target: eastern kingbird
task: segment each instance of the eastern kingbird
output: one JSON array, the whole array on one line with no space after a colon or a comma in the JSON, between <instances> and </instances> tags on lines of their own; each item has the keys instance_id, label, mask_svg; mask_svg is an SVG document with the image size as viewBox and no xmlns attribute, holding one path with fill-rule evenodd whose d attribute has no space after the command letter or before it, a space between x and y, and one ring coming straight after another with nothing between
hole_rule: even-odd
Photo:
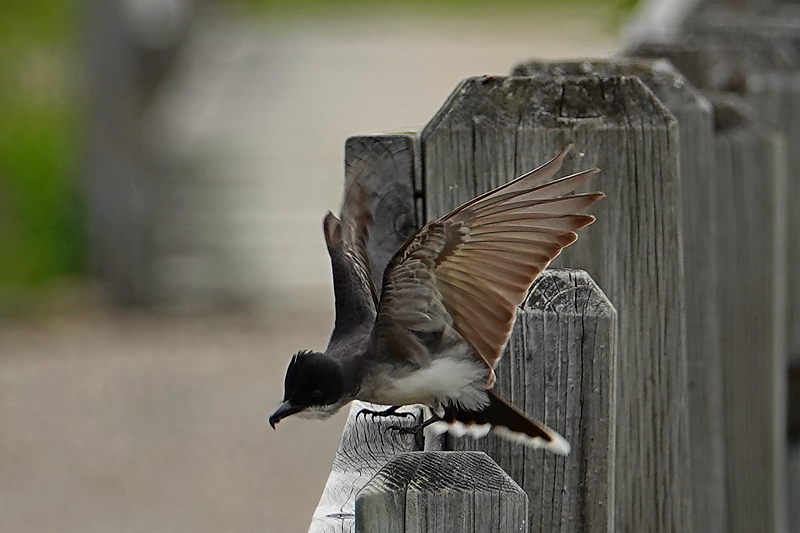
<instances>
[{"instance_id":1,"label":"eastern kingbird","mask_svg":"<svg viewBox=\"0 0 800 533\"><path fill-rule=\"evenodd\" d=\"M571 145L548 163L468 202L422 228L400 248L386 267L380 292L373 284L367 253L371 196L362 185L351 187L338 220L330 211L324 219L324 234L331 259L335 298L335 326L325 353L302 351L293 356L286 371L284 400L268 420L273 429L280 420L293 414L324 419L355 399L394 407L374 414L390 416L402 405L423 404L431 409L434 415L414 429L430 426L439 432L480 437L491 431L515 441L567 455L570 444L554 430L527 416L493 392L494 370L510 334L517 309L535 278L562 249L577 240L575 231L595 221L593 216L581 213L605 195L600 192L573 194L599 170L591 169L548 182L560 168Z\"/></svg>"}]
</instances>

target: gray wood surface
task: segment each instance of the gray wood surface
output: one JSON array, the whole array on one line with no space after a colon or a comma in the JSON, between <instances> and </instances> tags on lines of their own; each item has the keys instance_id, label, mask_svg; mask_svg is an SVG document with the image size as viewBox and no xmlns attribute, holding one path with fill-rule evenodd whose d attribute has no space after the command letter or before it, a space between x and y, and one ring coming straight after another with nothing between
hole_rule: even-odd
<instances>
[{"instance_id":1,"label":"gray wood surface","mask_svg":"<svg viewBox=\"0 0 800 533\"><path fill-rule=\"evenodd\" d=\"M646 56L667 57L699 87L707 91L732 91L738 93L744 101L753 106L758 120L768 122L785 136L786 147L783 168L794 169L800 162L800 152L794 148L800 141L800 75L798 71L797 44L767 29L759 30L757 26L745 32L743 24L735 31L724 32L718 27L711 27L704 34L698 30L679 44L641 44L631 52ZM774 227L786 231L785 258L764 258L767 270L757 269L771 276L772 262L779 271L775 275L775 289L752 294L753 303L742 300L741 305L757 308L779 308L774 314L776 320L767 325L767 333L754 329L749 335L760 335L763 342L769 343L772 335L781 336L780 330L784 330L790 359L796 363L800 357L800 286L793 266L800 260L800 215L795 207L800 199L800 181L789 173L786 185L786 219L783 225L778 221ZM786 367L780 376L776 367L776 377L767 390L774 394L773 407L781 413L785 406ZM776 462L783 462L780 449L772 450L772 446L783 446L784 439L771 433L767 438L772 442L761 452L775 455ZM800 495L800 477L786 474L787 482L795 487L789 491ZM723 317L721 321L723 343L730 328L738 328ZM774 505L792 508L798 506L797 500L776 501ZM757 181L770 180L763 168L750 177ZM726 405L726 418L737 417L731 410L733 406ZM745 531L748 525L739 526L731 523L731 529ZM800 531L800 522L792 522L793 531ZM792 412L800 411L800 405L788 405ZM725 397L736 400L735 392L727 392ZM729 505L735 505L735 496L729 495ZM756 217L766 216L762 210L752 214ZM719 198L719 205L725 209L725 198ZM785 512L775 508L774 512L785 517ZM738 160L726 166L740 164ZM723 127L725 120L717 121ZM781 350L777 341L775 350Z\"/></svg>"},{"instance_id":2,"label":"gray wood surface","mask_svg":"<svg viewBox=\"0 0 800 533\"><path fill-rule=\"evenodd\" d=\"M752 83L747 83L741 95L754 107L759 115L783 135L788 147L800 147L800 9L796 6L774 6L768 14L726 13L718 9L712 9L688 25L687 31L705 47L714 46L724 48L726 55L735 57L745 68ZM788 328L790 356L793 361L800 361L800 278L787 271L785 275L788 285ZM788 234L787 249L789 265L800 264L800 213L795 210L788 213ZM786 190L790 205L800 205L800 180L792 176ZM785 150L787 169L800 168L800 149Z\"/></svg>"},{"instance_id":3,"label":"gray wood surface","mask_svg":"<svg viewBox=\"0 0 800 533\"><path fill-rule=\"evenodd\" d=\"M429 217L441 214L463 201L546 161L571 141L576 147L565 163L565 172L597 166L603 170L589 187L605 191L607 198L594 207L598 222L582 231L580 241L563 252L557 263L587 270L615 305L619 315L618 375L615 471L615 520L618 531L689 531L691 516L683 272L678 161L678 130L675 118L638 79L625 77L586 77L557 80L551 78L485 77L465 79L422 132L423 165Z\"/></svg>"},{"instance_id":4,"label":"gray wood surface","mask_svg":"<svg viewBox=\"0 0 800 533\"><path fill-rule=\"evenodd\" d=\"M707 99L667 61L632 58L616 58L612 60L588 60L572 62L552 62L530 61L517 65L513 71L515 75L544 75L563 76L586 75L600 76L621 75L638 77L675 116L678 121L680 148L681 194L686 294L686 317L689 417L694 531L725 533L724 456L722 414L722 384L716 302L716 256L712 244L716 239L712 208L715 201L714 158L707 156L713 151L714 133L713 109Z\"/></svg>"},{"instance_id":5,"label":"gray wood surface","mask_svg":"<svg viewBox=\"0 0 800 533\"><path fill-rule=\"evenodd\" d=\"M667 57L701 90L736 92L758 112L760 119L766 121L784 135L788 147L800 146L800 43L800 17L792 25L790 16L778 23L775 17L770 18L774 23L766 23L763 17L723 16L718 13L711 13L692 22L680 43L660 44L640 43L631 49L630 53L643 56ZM786 270L788 302L788 347L793 361L800 361L800 278ZM787 245L788 265L800 264L800 213L795 210L787 212L788 236ZM791 205L800 205L800 180L791 177L786 191ZM785 150L786 164L789 169L800 168L800 150Z\"/></svg>"},{"instance_id":6,"label":"gray wood surface","mask_svg":"<svg viewBox=\"0 0 800 533\"><path fill-rule=\"evenodd\" d=\"M345 146L345 198L350 186L355 181L367 187L375 196L370 206L373 220L370 230L368 249L373 280L377 288L381 288L383 272L392 256L416 230L418 226L415 202L415 183L417 171L417 134L383 134L348 137Z\"/></svg>"},{"instance_id":7,"label":"gray wood surface","mask_svg":"<svg viewBox=\"0 0 800 533\"><path fill-rule=\"evenodd\" d=\"M415 416L403 418L393 417L375 418L358 414L361 409L383 410L387 407L358 401L353 401L339 446L326 484L310 525L309 533L349 533L354 531L355 503L356 495L384 465L399 454L421 449L413 435L400 433L386 429L392 425L407 427L422 421L422 408L414 406L407 407L400 410L412 412Z\"/></svg>"},{"instance_id":8,"label":"gray wood surface","mask_svg":"<svg viewBox=\"0 0 800 533\"><path fill-rule=\"evenodd\" d=\"M586 272L577 270L547 269L537 280L518 314L509 343L497 369L497 392L530 415L539 418L562 434L572 445L572 453L564 457L522 446L492 435L480 440L468 438L449 439L453 450L484 450L525 490L529 498L529 523L532 531L573 533L584 532L614 532L614 427L616 413L614 409L615 379L616 313L612 305Z\"/></svg>"},{"instance_id":9,"label":"gray wood surface","mask_svg":"<svg viewBox=\"0 0 800 533\"><path fill-rule=\"evenodd\" d=\"M740 101L728 96L715 98L717 131L715 144L718 172L719 198L714 215L720 220L716 249L722 268L718 280L718 305L721 318L721 339L723 354L723 368L729 532L765 531L786 531L785 503L786 433L786 359L783 306L785 291L784 264L785 259L786 187L783 147L780 137L761 125ZM759 443L754 446L754 435Z\"/></svg>"},{"instance_id":10,"label":"gray wood surface","mask_svg":"<svg viewBox=\"0 0 800 533\"><path fill-rule=\"evenodd\" d=\"M476 533L481 532L504 533L517 533L529 531L526 519L528 502L525 492L486 454L478 452L417 452L402 454L391 461L370 481L358 495L356 503L356 531L360 533Z\"/></svg>"}]
</instances>

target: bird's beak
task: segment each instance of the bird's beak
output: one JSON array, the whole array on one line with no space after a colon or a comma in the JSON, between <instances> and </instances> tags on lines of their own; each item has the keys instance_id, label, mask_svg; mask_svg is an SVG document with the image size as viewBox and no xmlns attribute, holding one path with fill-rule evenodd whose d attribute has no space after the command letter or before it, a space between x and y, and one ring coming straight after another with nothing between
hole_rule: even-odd
<instances>
[{"instance_id":1,"label":"bird's beak","mask_svg":"<svg viewBox=\"0 0 800 533\"><path fill-rule=\"evenodd\" d=\"M288 402L283 402L273 414L269 418L269 424L274 430L277 423L284 418L297 413L303 410L303 407L294 405Z\"/></svg>"}]
</instances>

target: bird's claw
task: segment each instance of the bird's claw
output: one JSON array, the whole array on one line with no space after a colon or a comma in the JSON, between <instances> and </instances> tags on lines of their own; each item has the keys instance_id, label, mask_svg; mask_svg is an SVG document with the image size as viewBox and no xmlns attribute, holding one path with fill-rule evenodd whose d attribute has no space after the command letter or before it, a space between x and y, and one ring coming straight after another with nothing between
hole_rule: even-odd
<instances>
[{"instance_id":1,"label":"bird's claw","mask_svg":"<svg viewBox=\"0 0 800 533\"><path fill-rule=\"evenodd\" d=\"M400 434L417 434L421 432L424 428L419 424L412 426L404 426L394 425L386 427L386 431L394 431Z\"/></svg>"},{"instance_id":2,"label":"bird's claw","mask_svg":"<svg viewBox=\"0 0 800 533\"><path fill-rule=\"evenodd\" d=\"M394 425L387 427L387 430L395 431L401 434L413 434L420 435L424 429L433 423L441 420L442 419L438 416L435 415L420 423L409 426L404 426Z\"/></svg>"},{"instance_id":3,"label":"bird's claw","mask_svg":"<svg viewBox=\"0 0 800 533\"><path fill-rule=\"evenodd\" d=\"M356 418L363 414L365 418L369 414L373 419L376 417L389 417L391 416L405 418L410 416L414 417L414 413L408 412L397 412L398 407L391 407L382 411L375 411L367 408L362 409L357 413Z\"/></svg>"}]
</instances>

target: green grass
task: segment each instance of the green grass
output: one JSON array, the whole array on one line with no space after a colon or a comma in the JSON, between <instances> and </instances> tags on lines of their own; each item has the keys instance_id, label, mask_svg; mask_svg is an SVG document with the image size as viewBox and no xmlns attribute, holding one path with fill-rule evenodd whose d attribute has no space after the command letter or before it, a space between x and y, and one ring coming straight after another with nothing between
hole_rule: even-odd
<instances>
[{"instance_id":1,"label":"green grass","mask_svg":"<svg viewBox=\"0 0 800 533\"><path fill-rule=\"evenodd\" d=\"M354 18L362 16L408 13L478 18L490 17L495 14L513 12L522 17L535 17L537 13L547 10L588 8L606 13L610 30L616 30L623 25L627 15L635 8L640 0L226 0L231 4L241 7L247 14L274 19L315 19L330 20L340 18Z\"/></svg>"},{"instance_id":2,"label":"green grass","mask_svg":"<svg viewBox=\"0 0 800 533\"><path fill-rule=\"evenodd\" d=\"M562 7L572 5L603 5L625 9L633 7L637 0L503 0L334 0L228 0L232 3L239 4L258 11L288 12L296 10L317 10L323 13L334 11L361 9L368 10L386 8L423 8L471 11L478 10L485 11L502 9L533 10L545 7Z\"/></svg>"},{"instance_id":3,"label":"green grass","mask_svg":"<svg viewBox=\"0 0 800 533\"><path fill-rule=\"evenodd\" d=\"M0 137L0 286L1 290L33 288L63 275L85 271L86 242L79 191L80 165L83 131L80 92L82 73L78 58L77 38L79 15L77 0L3 0L0 4Z\"/></svg>"}]
</instances>

